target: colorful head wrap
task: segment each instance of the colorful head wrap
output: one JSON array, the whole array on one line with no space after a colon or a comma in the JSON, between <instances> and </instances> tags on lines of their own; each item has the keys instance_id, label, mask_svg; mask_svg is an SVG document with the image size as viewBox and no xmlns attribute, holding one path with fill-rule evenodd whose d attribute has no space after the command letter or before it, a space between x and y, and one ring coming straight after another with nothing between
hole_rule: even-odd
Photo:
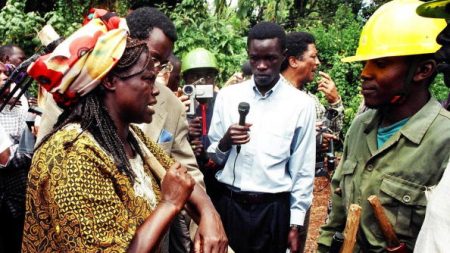
<instances>
[{"instance_id":1,"label":"colorful head wrap","mask_svg":"<svg viewBox=\"0 0 450 253\"><path fill-rule=\"evenodd\" d=\"M95 88L105 76L117 63L121 57L126 47L126 40L128 36L128 29L125 19L119 17L112 13L97 9L92 9L87 19L85 19L85 25L78 30L56 47L52 53L41 56L28 68L28 74L53 95L54 100L61 106L67 107L76 103L79 97L84 96Z\"/></svg>"}]
</instances>

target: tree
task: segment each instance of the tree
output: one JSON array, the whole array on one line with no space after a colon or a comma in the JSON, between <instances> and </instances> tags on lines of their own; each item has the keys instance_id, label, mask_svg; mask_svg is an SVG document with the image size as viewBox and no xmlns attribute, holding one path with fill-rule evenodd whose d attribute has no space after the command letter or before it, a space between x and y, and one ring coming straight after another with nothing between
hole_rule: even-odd
<instances>
[{"instance_id":1,"label":"tree","mask_svg":"<svg viewBox=\"0 0 450 253\"><path fill-rule=\"evenodd\" d=\"M247 58L246 51L246 38L249 28L261 20L278 22L288 31L308 31L315 35L323 70L331 74L339 89L346 109L345 116L345 130L355 115L362 97L359 92L360 81L359 76L362 65L358 63L342 63L340 59L354 54L357 48L360 32L364 23L376 9L388 0L375 0L372 5L363 7L360 0L239 0L237 8L228 7L229 0L214 0L216 7L214 12L210 10L205 0L155 0L135 0L131 1L109 0L91 0L87 1L59 0L40 1L36 0L8 0L0 12L0 36L3 40L1 44L14 43L20 45L30 55L41 45L36 34L46 22L53 25L58 33L66 37L80 26L84 15L92 6L101 6L125 15L129 7L152 3L162 3L161 8L174 21L179 37L175 47L175 54L182 58L184 54L197 47L203 47L213 52L217 59L220 70L219 83L222 83L236 71ZM445 99L448 89L443 85L442 77L438 77L431 90L438 99ZM314 84L310 84L309 88L314 90Z\"/></svg>"},{"instance_id":2,"label":"tree","mask_svg":"<svg viewBox=\"0 0 450 253\"><path fill-rule=\"evenodd\" d=\"M220 15L215 16L210 13L206 2L202 1L184 0L173 9L170 10L163 6L163 8L175 24L179 38L175 45L175 54L181 58L191 50L198 47L202 47L211 51L217 59L219 67L219 83L223 83L235 72L239 70L241 65L246 59L246 41L243 35L248 29L248 22L239 18L235 11L228 8L223 9Z\"/></svg>"}]
</instances>

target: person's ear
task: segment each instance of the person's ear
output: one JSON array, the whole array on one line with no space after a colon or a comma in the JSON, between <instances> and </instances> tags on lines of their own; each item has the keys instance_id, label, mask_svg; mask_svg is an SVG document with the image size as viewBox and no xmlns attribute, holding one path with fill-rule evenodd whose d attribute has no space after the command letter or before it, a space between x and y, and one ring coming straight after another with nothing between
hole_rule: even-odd
<instances>
[{"instance_id":1,"label":"person's ear","mask_svg":"<svg viewBox=\"0 0 450 253\"><path fill-rule=\"evenodd\" d=\"M112 76L107 76L102 80L101 84L105 90L106 91L111 91L111 92L116 90L117 78Z\"/></svg>"},{"instance_id":2,"label":"person's ear","mask_svg":"<svg viewBox=\"0 0 450 253\"><path fill-rule=\"evenodd\" d=\"M288 63L290 67L295 68L299 67L298 66L298 62L296 58L297 57L291 56L288 59Z\"/></svg>"},{"instance_id":3,"label":"person's ear","mask_svg":"<svg viewBox=\"0 0 450 253\"><path fill-rule=\"evenodd\" d=\"M413 81L418 82L422 81L428 78L434 74L435 74L436 70L436 61L431 59L427 60L426 60L419 63L416 69L416 72L413 78Z\"/></svg>"}]
</instances>

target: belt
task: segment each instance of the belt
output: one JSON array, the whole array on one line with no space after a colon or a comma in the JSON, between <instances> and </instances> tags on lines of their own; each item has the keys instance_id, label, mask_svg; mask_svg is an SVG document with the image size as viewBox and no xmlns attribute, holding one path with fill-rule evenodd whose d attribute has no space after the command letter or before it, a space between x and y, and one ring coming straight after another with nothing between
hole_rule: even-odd
<instances>
[{"instance_id":1,"label":"belt","mask_svg":"<svg viewBox=\"0 0 450 253\"><path fill-rule=\"evenodd\" d=\"M222 194L227 196L234 200L235 201L242 204L256 204L272 202L282 200L289 200L290 192L271 193L249 192L240 192L234 191L230 189L225 185L221 184L221 190Z\"/></svg>"}]
</instances>

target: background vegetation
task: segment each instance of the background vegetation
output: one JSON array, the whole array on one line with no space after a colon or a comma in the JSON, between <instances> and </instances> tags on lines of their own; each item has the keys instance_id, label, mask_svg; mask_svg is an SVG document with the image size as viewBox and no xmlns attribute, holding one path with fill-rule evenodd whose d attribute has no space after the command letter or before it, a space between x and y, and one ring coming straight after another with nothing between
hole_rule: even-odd
<instances>
[{"instance_id":1,"label":"background vegetation","mask_svg":"<svg viewBox=\"0 0 450 253\"><path fill-rule=\"evenodd\" d=\"M342 63L341 58L354 54L358 43L360 31L364 23L377 7L388 0L375 0L371 6L363 6L361 0L239 0L236 7L230 7L230 0L214 0L212 5L208 5L205 0L183 0L151 1L145 0L129 1L109 0L103 1L87 0L51 0L47 1L29 0L0 0L0 31L1 44L13 43L22 46L29 55L41 45L35 35L45 23L52 24L60 35L67 36L79 27L83 16L91 6L100 7L116 11L121 15L126 15L129 8L147 4L159 6L174 21L180 38L175 47L175 54L181 57L193 48L204 47L210 50L216 55L220 68L220 83L224 83L227 78L240 69L241 64L246 60L246 35L250 27L262 20L278 22L288 31L308 31L315 35L322 65L321 70L330 73L338 87L346 108L345 130L354 117L361 100L359 75L362 65ZM448 90L443 84L442 78L438 78L433 88L433 93L440 99L446 98ZM308 87L314 91L314 83Z\"/></svg>"}]
</instances>

